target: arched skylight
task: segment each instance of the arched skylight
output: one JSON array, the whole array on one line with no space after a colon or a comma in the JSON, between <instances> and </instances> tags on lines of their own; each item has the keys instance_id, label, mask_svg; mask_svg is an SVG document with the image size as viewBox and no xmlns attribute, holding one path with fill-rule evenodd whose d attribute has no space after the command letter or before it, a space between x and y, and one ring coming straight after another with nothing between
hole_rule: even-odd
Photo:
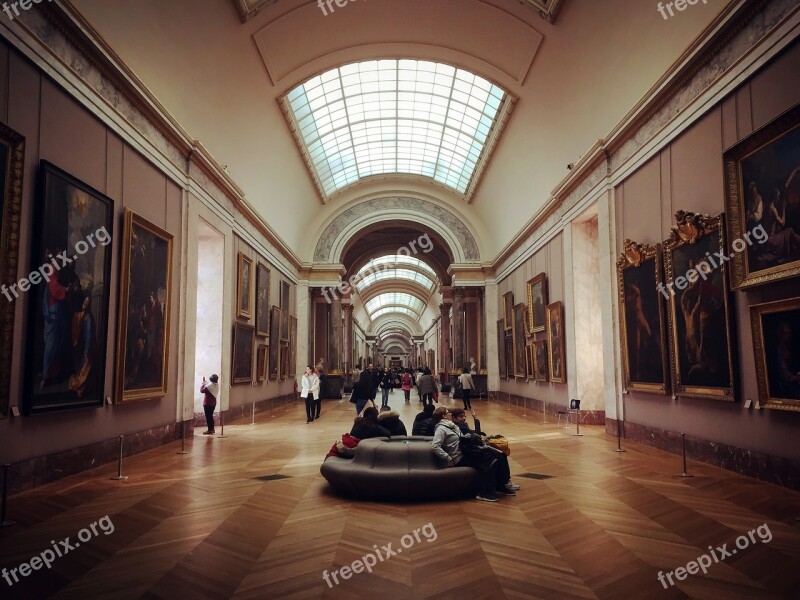
<instances>
[{"instance_id":1,"label":"arched skylight","mask_svg":"<svg viewBox=\"0 0 800 600\"><path fill-rule=\"evenodd\" d=\"M363 267L358 272L359 277L363 277L364 273L380 271L384 269L395 268L399 265L408 265L429 275L429 278L435 281L437 278L435 271L426 263L419 259L404 255L387 255L372 259Z\"/></svg>"},{"instance_id":2,"label":"arched skylight","mask_svg":"<svg viewBox=\"0 0 800 600\"><path fill-rule=\"evenodd\" d=\"M302 150L325 199L345 186L367 176L390 173L405 173L428 177L468 196L486 147L494 143L493 132L499 111L505 111L506 92L485 79L468 71L444 64L427 61L386 59L347 64L314 77L290 91L283 99L283 105Z\"/></svg>"},{"instance_id":3,"label":"arched skylight","mask_svg":"<svg viewBox=\"0 0 800 600\"><path fill-rule=\"evenodd\" d=\"M402 292L387 292L376 296L365 303L365 308L370 316L371 321L375 319L379 310L386 307L399 308L406 308L410 310L412 315L419 319L426 306L424 302L418 297L408 293Z\"/></svg>"},{"instance_id":4,"label":"arched skylight","mask_svg":"<svg viewBox=\"0 0 800 600\"><path fill-rule=\"evenodd\" d=\"M373 321L378 318L386 314L394 313L398 313L405 314L414 318L418 320L420 318L420 314L417 313L408 308L403 307L399 306L388 306L390 307L381 308L370 314L370 319Z\"/></svg>"},{"instance_id":5,"label":"arched skylight","mask_svg":"<svg viewBox=\"0 0 800 600\"><path fill-rule=\"evenodd\" d=\"M416 271L409 269L396 269L396 268L372 273L367 276L356 284L357 293L362 293L364 289L376 282L391 279L397 279L413 281L421 285L430 291L433 291L435 284L430 278Z\"/></svg>"}]
</instances>

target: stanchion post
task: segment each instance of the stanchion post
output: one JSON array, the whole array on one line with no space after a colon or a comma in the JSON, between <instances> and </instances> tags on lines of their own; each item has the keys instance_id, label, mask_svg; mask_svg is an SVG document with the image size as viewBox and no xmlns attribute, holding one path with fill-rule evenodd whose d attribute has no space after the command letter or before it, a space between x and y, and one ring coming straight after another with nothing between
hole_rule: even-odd
<instances>
[{"instance_id":1,"label":"stanchion post","mask_svg":"<svg viewBox=\"0 0 800 600\"><path fill-rule=\"evenodd\" d=\"M685 445L685 433L681 433L682 443L682 452L683 472L678 476L685 477L693 477L693 475L689 474L687 470L686 450Z\"/></svg>"},{"instance_id":2,"label":"stanchion post","mask_svg":"<svg viewBox=\"0 0 800 600\"><path fill-rule=\"evenodd\" d=\"M6 527L16 524L12 521L6 520L7 499L8 483L8 471L10 467L10 464L3 464L3 481L2 504L0 518L0 527Z\"/></svg>"},{"instance_id":3,"label":"stanchion post","mask_svg":"<svg viewBox=\"0 0 800 600\"><path fill-rule=\"evenodd\" d=\"M221 434L216 437L218 438L224 438L228 437L224 434L224 411L220 406L220 418Z\"/></svg>"},{"instance_id":4,"label":"stanchion post","mask_svg":"<svg viewBox=\"0 0 800 600\"><path fill-rule=\"evenodd\" d=\"M252 405L252 418L251 425L255 425L255 402L253 402Z\"/></svg>"},{"instance_id":5,"label":"stanchion post","mask_svg":"<svg viewBox=\"0 0 800 600\"><path fill-rule=\"evenodd\" d=\"M579 407L576 411L576 433L572 435L575 436L582 436L584 435L580 433L579 427L580 421L580 409Z\"/></svg>"},{"instance_id":6,"label":"stanchion post","mask_svg":"<svg viewBox=\"0 0 800 600\"><path fill-rule=\"evenodd\" d=\"M181 450L176 454L183 455L188 454L189 452L185 450L185 422L181 420L180 424L181 430Z\"/></svg>"},{"instance_id":7,"label":"stanchion post","mask_svg":"<svg viewBox=\"0 0 800 600\"><path fill-rule=\"evenodd\" d=\"M122 475L122 470L123 448L123 440L124 436L120 434L119 439L119 448L118 469L118 475L110 479L120 481L125 480L129 477Z\"/></svg>"},{"instance_id":8,"label":"stanchion post","mask_svg":"<svg viewBox=\"0 0 800 600\"><path fill-rule=\"evenodd\" d=\"M548 423L546 419L546 403L544 399L542 399L542 411L543 417L542 424L546 424Z\"/></svg>"},{"instance_id":9,"label":"stanchion post","mask_svg":"<svg viewBox=\"0 0 800 600\"><path fill-rule=\"evenodd\" d=\"M522 416L524 417L528 416L526 414L527 402L527 398L523 396L523 411Z\"/></svg>"},{"instance_id":10,"label":"stanchion post","mask_svg":"<svg viewBox=\"0 0 800 600\"><path fill-rule=\"evenodd\" d=\"M618 443L617 448L612 451L620 453L622 452L626 452L627 451L621 448L621 423L622 423L620 419L618 419L617 422L617 439Z\"/></svg>"}]
</instances>

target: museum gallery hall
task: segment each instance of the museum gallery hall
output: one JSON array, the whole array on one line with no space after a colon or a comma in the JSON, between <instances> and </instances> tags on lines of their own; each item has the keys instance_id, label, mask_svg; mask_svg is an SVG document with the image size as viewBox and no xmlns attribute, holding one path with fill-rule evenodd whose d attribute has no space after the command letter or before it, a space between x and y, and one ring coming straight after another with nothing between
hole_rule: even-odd
<instances>
[{"instance_id":1,"label":"museum gallery hall","mask_svg":"<svg viewBox=\"0 0 800 600\"><path fill-rule=\"evenodd\" d=\"M800 595L800 4L788 0L16 0L0 3L0 598L397 599L796 599Z\"/></svg>"}]
</instances>

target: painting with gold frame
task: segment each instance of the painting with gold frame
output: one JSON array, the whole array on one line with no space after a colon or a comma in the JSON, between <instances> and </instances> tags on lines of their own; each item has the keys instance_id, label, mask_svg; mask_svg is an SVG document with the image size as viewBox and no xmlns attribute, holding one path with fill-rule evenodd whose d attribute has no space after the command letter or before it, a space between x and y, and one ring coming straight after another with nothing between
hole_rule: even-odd
<instances>
[{"instance_id":1,"label":"painting with gold frame","mask_svg":"<svg viewBox=\"0 0 800 600\"><path fill-rule=\"evenodd\" d=\"M505 379L507 378L507 370L506 363L507 359L505 351L505 341L506 335L504 323L504 319L499 319L497 322L497 336L499 367L499 374L500 378Z\"/></svg>"},{"instance_id":2,"label":"painting with gold frame","mask_svg":"<svg viewBox=\"0 0 800 600\"><path fill-rule=\"evenodd\" d=\"M728 238L731 242L730 261L731 288L740 289L800 276L800 103L738 143L724 154L725 198L728 227Z\"/></svg>"},{"instance_id":3,"label":"painting with gold frame","mask_svg":"<svg viewBox=\"0 0 800 600\"><path fill-rule=\"evenodd\" d=\"M548 379L547 355L548 356L547 340L538 340L533 342L532 347L533 363L534 371L533 378L535 381L546 382Z\"/></svg>"},{"instance_id":4,"label":"painting with gold frame","mask_svg":"<svg viewBox=\"0 0 800 600\"><path fill-rule=\"evenodd\" d=\"M253 357L255 337L255 327L250 325L239 322L235 322L233 336L233 354L231 366L232 374L231 380L233 384L244 383L251 383L253 379Z\"/></svg>"},{"instance_id":5,"label":"painting with gold frame","mask_svg":"<svg viewBox=\"0 0 800 600\"><path fill-rule=\"evenodd\" d=\"M533 361L533 346L534 345L530 344L525 346L526 366L526 379L529 380L533 379L534 372Z\"/></svg>"},{"instance_id":6,"label":"painting with gold frame","mask_svg":"<svg viewBox=\"0 0 800 600\"><path fill-rule=\"evenodd\" d=\"M298 322L296 317L290 317L290 328L289 351L289 373L296 368L297 334L297 330Z\"/></svg>"},{"instance_id":7,"label":"painting with gold frame","mask_svg":"<svg viewBox=\"0 0 800 600\"><path fill-rule=\"evenodd\" d=\"M264 382L268 377L267 369L268 365L268 354L269 346L266 344L258 344L256 360L256 364L257 382Z\"/></svg>"},{"instance_id":8,"label":"painting with gold frame","mask_svg":"<svg viewBox=\"0 0 800 600\"><path fill-rule=\"evenodd\" d=\"M263 336L269 336L269 321L270 315L269 311L270 287L270 271L265 264L259 261L256 268L256 317L255 321L256 325L256 335Z\"/></svg>"},{"instance_id":9,"label":"painting with gold frame","mask_svg":"<svg viewBox=\"0 0 800 600\"><path fill-rule=\"evenodd\" d=\"M513 307L512 337L513 341L512 349L513 355L513 365L514 377L526 378L527 374L525 351L526 342L525 333L525 305L521 303Z\"/></svg>"},{"instance_id":10,"label":"painting with gold frame","mask_svg":"<svg viewBox=\"0 0 800 600\"><path fill-rule=\"evenodd\" d=\"M279 380L284 381L288 377L289 371L289 346L287 342L280 342L280 367Z\"/></svg>"},{"instance_id":11,"label":"painting with gold frame","mask_svg":"<svg viewBox=\"0 0 800 600\"><path fill-rule=\"evenodd\" d=\"M660 289L664 289L662 278L662 250L660 244L653 245L641 244L625 239L623 252L617 262L617 276L621 346L624 386L624 390L661 394L668 394L670 389L670 373L668 363L664 309Z\"/></svg>"},{"instance_id":12,"label":"painting with gold frame","mask_svg":"<svg viewBox=\"0 0 800 600\"><path fill-rule=\"evenodd\" d=\"M558 301L547 306L546 310L548 359L548 373L550 381L556 383L562 383L566 382L566 371L565 348L564 329L563 306L562 302Z\"/></svg>"},{"instance_id":13,"label":"painting with gold frame","mask_svg":"<svg viewBox=\"0 0 800 600\"><path fill-rule=\"evenodd\" d=\"M544 331L546 326L546 314L545 312L548 301L547 276L543 271L527 282L528 318L528 329L531 334Z\"/></svg>"},{"instance_id":14,"label":"painting with gold frame","mask_svg":"<svg viewBox=\"0 0 800 600\"><path fill-rule=\"evenodd\" d=\"M122 403L130 401L160 398L167 394L167 378L169 371L170 316L172 305L172 268L173 236L127 208L124 212L122 255L122 266L120 276L120 297L118 315L117 377L115 402Z\"/></svg>"},{"instance_id":15,"label":"painting with gold frame","mask_svg":"<svg viewBox=\"0 0 800 600\"><path fill-rule=\"evenodd\" d=\"M270 380L276 380L279 378L280 358L280 346L279 339L280 335L281 311L278 307L272 305L270 313L270 337L268 365L268 376Z\"/></svg>"},{"instance_id":16,"label":"painting with gold frame","mask_svg":"<svg viewBox=\"0 0 800 600\"><path fill-rule=\"evenodd\" d=\"M735 401L734 338L731 323L731 312L727 265L723 262L720 266L713 258L716 254L726 252L723 214L715 217L678 210L675 216L676 220L669 237L663 244L666 292L669 297L668 323L673 393L678 396L693 397L731 401Z\"/></svg>"},{"instance_id":17,"label":"painting with gold frame","mask_svg":"<svg viewBox=\"0 0 800 600\"><path fill-rule=\"evenodd\" d=\"M252 282L253 260L240 251L238 255L237 299L237 318L244 318L249 319L252 315L251 301L252 297Z\"/></svg>"},{"instance_id":18,"label":"painting with gold frame","mask_svg":"<svg viewBox=\"0 0 800 600\"><path fill-rule=\"evenodd\" d=\"M750 312L759 396L760 401L767 408L794 411L800 411L800 297L790 299L751 305Z\"/></svg>"},{"instance_id":19,"label":"painting with gold frame","mask_svg":"<svg viewBox=\"0 0 800 600\"><path fill-rule=\"evenodd\" d=\"M503 304L504 310L503 315L504 327L505 331L512 331L513 313L513 292L509 291L503 295Z\"/></svg>"},{"instance_id":20,"label":"painting with gold frame","mask_svg":"<svg viewBox=\"0 0 800 600\"><path fill-rule=\"evenodd\" d=\"M25 138L0 121L0 282L8 288L17 282L19 247L19 230L21 214ZM14 334L14 320L16 304L8 294L5 300L0 300L0 419L7 417L10 400L10 381Z\"/></svg>"}]
</instances>

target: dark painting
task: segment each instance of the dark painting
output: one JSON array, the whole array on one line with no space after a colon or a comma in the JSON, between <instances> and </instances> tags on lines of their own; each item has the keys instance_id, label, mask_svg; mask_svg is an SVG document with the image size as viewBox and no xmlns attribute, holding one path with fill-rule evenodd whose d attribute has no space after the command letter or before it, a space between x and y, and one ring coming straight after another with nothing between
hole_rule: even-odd
<instances>
[{"instance_id":1,"label":"dark painting","mask_svg":"<svg viewBox=\"0 0 800 600\"><path fill-rule=\"evenodd\" d=\"M512 325L513 343L513 360L514 376L523 378L527 376L527 372L525 350L526 345L525 332L525 305L519 304L513 307L513 321Z\"/></svg>"},{"instance_id":2,"label":"dark painting","mask_svg":"<svg viewBox=\"0 0 800 600\"><path fill-rule=\"evenodd\" d=\"M548 373L547 358L548 352L546 340L533 341L534 380L539 381L546 382L548 378Z\"/></svg>"},{"instance_id":3,"label":"dark painting","mask_svg":"<svg viewBox=\"0 0 800 600\"><path fill-rule=\"evenodd\" d=\"M233 352L232 369L232 379L233 383L251 383L253 374L253 356L255 335L253 326L248 325L236 322L234 326Z\"/></svg>"},{"instance_id":4,"label":"dark painting","mask_svg":"<svg viewBox=\"0 0 800 600\"><path fill-rule=\"evenodd\" d=\"M546 307L548 302L547 279L545 273L541 273L527 282L528 302L528 327L530 334L540 332L545 330L546 322Z\"/></svg>"},{"instance_id":5,"label":"dark painting","mask_svg":"<svg viewBox=\"0 0 800 600\"><path fill-rule=\"evenodd\" d=\"M499 365L499 375L502 379L507 377L506 368L506 363L505 332L504 319L497 320L497 342Z\"/></svg>"},{"instance_id":6,"label":"dark painting","mask_svg":"<svg viewBox=\"0 0 800 600\"><path fill-rule=\"evenodd\" d=\"M280 342L279 344L281 321L281 311L277 306L272 306L270 311L271 315L270 320L270 340L269 351L268 370L269 380L275 380L279 378Z\"/></svg>"},{"instance_id":7,"label":"dark painting","mask_svg":"<svg viewBox=\"0 0 800 600\"><path fill-rule=\"evenodd\" d=\"M750 306L756 365L760 399L769 408L800 411L800 297L792 299Z\"/></svg>"},{"instance_id":8,"label":"dark painting","mask_svg":"<svg viewBox=\"0 0 800 600\"><path fill-rule=\"evenodd\" d=\"M566 381L565 362L565 347L563 313L563 306L561 301L546 306L547 326L547 345L549 353L548 358L549 377L550 381L557 383L563 383Z\"/></svg>"},{"instance_id":9,"label":"dark painting","mask_svg":"<svg viewBox=\"0 0 800 600\"><path fill-rule=\"evenodd\" d=\"M171 300L172 235L126 208L125 217L121 278L120 327L118 343L117 386L117 402L154 398L166 395L168 363L169 319Z\"/></svg>"},{"instance_id":10,"label":"dark painting","mask_svg":"<svg viewBox=\"0 0 800 600\"><path fill-rule=\"evenodd\" d=\"M270 271L263 263L259 262L257 267L256 288L256 331L257 335L269 336L269 302L270 280Z\"/></svg>"},{"instance_id":11,"label":"dark painting","mask_svg":"<svg viewBox=\"0 0 800 600\"><path fill-rule=\"evenodd\" d=\"M27 278L29 289L21 291L29 297L29 337L27 363L25 410L27 414L76 407L103 405L109 304L113 201L49 163L42 161L34 220L34 239L31 257L31 274Z\"/></svg>"}]
</instances>

